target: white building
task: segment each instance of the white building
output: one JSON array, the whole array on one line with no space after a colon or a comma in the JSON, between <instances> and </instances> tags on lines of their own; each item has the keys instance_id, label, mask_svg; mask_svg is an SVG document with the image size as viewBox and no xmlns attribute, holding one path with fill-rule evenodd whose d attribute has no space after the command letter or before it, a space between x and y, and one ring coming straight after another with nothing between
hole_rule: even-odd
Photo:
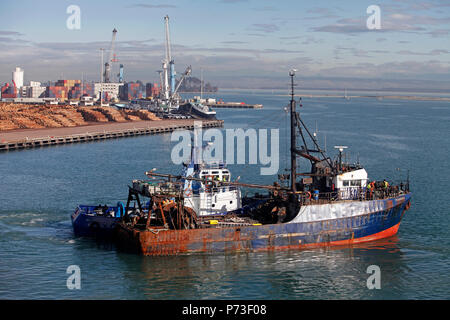
<instances>
[{"instance_id":1,"label":"white building","mask_svg":"<svg viewBox=\"0 0 450 320\"><path fill-rule=\"evenodd\" d=\"M80 104L84 106L93 106L94 104L93 98L89 96L82 96L80 100Z\"/></svg>"},{"instance_id":2,"label":"white building","mask_svg":"<svg viewBox=\"0 0 450 320\"><path fill-rule=\"evenodd\" d=\"M30 81L30 85L28 86L24 86L19 90L20 94L21 97L34 98L36 98L43 97L45 93L46 89L46 87L42 87L40 82L32 81Z\"/></svg>"},{"instance_id":3,"label":"white building","mask_svg":"<svg viewBox=\"0 0 450 320\"><path fill-rule=\"evenodd\" d=\"M41 87L41 82L34 81L30 81L30 82L29 86L34 87Z\"/></svg>"},{"instance_id":4,"label":"white building","mask_svg":"<svg viewBox=\"0 0 450 320\"><path fill-rule=\"evenodd\" d=\"M95 83L94 86L94 92L96 100L100 99L100 94L101 90L103 92L103 96L105 96L105 92L109 98L110 99L114 100L119 98L119 87L123 85L123 83Z\"/></svg>"},{"instance_id":5,"label":"white building","mask_svg":"<svg viewBox=\"0 0 450 320\"><path fill-rule=\"evenodd\" d=\"M15 71L12 72L12 79L14 84L16 85L17 89L21 89L19 88L23 87L24 77L24 72L20 67L16 67Z\"/></svg>"}]
</instances>

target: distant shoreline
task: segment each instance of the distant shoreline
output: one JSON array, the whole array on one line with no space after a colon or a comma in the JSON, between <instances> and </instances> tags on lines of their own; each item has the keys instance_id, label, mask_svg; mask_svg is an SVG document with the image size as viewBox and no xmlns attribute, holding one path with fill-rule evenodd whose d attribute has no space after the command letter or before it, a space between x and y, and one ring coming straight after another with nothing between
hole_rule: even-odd
<instances>
[{"instance_id":1,"label":"distant shoreline","mask_svg":"<svg viewBox=\"0 0 450 320\"><path fill-rule=\"evenodd\" d=\"M395 94L391 95L387 94L382 94L378 95L372 94L360 94L348 95L346 96L342 94L316 94L302 93L298 93L294 96L305 98L335 98L350 99L348 100L359 98L369 98L383 100L383 99L400 100L430 101L450 101L450 96L446 97L436 95L432 96L433 93L427 93L431 96L421 95L403 95ZM224 88L221 93L227 92L238 91L245 91L263 93L270 94L274 96L286 97L291 95L290 94L270 93L271 90L261 89L234 89ZM337 91L335 90L321 90L316 91ZM277 89L272 90L275 91L282 91Z\"/></svg>"},{"instance_id":2,"label":"distant shoreline","mask_svg":"<svg viewBox=\"0 0 450 320\"><path fill-rule=\"evenodd\" d=\"M436 97L416 96L412 96L390 95L376 95L378 96L366 95L345 96L339 95L313 95L305 94L307 95L299 94L295 96L310 98L339 98L351 100L357 98L371 98L378 99L405 100L428 101L450 101L450 97ZM281 95L284 96L290 96L288 95Z\"/></svg>"}]
</instances>

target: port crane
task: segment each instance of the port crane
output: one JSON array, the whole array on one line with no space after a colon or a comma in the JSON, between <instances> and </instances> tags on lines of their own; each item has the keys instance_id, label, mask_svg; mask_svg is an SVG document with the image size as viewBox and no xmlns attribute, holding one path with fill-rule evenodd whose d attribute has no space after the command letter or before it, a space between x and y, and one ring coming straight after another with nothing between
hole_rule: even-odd
<instances>
[{"instance_id":1,"label":"port crane","mask_svg":"<svg viewBox=\"0 0 450 320\"><path fill-rule=\"evenodd\" d=\"M116 62L118 61L114 53L114 48L117 31L115 28L114 28L112 32L112 37L109 55L109 59L106 61L105 66L104 77L103 81L104 83L108 83L110 82L111 68L112 62Z\"/></svg>"},{"instance_id":2,"label":"port crane","mask_svg":"<svg viewBox=\"0 0 450 320\"><path fill-rule=\"evenodd\" d=\"M120 64L119 72L118 76L117 74L120 83L123 83L123 64Z\"/></svg>"},{"instance_id":3,"label":"port crane","mask_svg":"<svg viewBox=\"0 0 450 320\"><path fill-rule=\"evenodd\" d=\"M192 70L191 66L188 66L179 81L174 91L170 97L169 101L169 105L171 105L173 100L175 100L176 95L177 97L177 92L178 90L185 78L186 77L190 75Z\"/></svg>"},{"instance_id":4,"label":"port crane","mask_svg":"<svg viewBox=\"0 0 450 320\"><path fill-rule=\"evenodd\" d=\"M163 75L163 92L165 100L171 100L175 87L175 74L176 76L174 65L174 60L172 59L171 52L170 34L169 27L169 17L167 14L164 18L165 24L165 47L166 51L165 54L165 58L162 63Z\"/></svg>"}]
</instances>

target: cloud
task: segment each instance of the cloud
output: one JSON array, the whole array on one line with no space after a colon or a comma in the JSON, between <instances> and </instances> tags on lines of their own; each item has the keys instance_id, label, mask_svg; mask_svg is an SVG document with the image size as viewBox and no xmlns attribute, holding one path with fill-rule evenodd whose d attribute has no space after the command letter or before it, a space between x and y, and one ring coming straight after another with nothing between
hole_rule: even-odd
<instances>
[{"instance_id":1,"label":"cloud","mask_svg":"<svg viewBox=\"0 0 450 320\"><path fill-rule=\"evenodd\" d=\"M249 28L249 30L267 33L272 33L278 31L279 31L279 27L277 25L273 24L252 24Z\"/></svg>"},{"instance_id":2,"label":"cloud","mask_svg":"<svg viewBox=\"0 0 450 320\"><path fill-rule=\"evenodd\" d=\"M450 51L445 49L436 49L428 52L415 52L408 50L403 50L395 52L398 54L405 55L409 55L428 56L435 56L443 54L450 54Z\"/></svg>"},{"instance_id":3,"label":"cloud","mask_svg":"<svg viewBox=\"0 0 450 320\"><path fill-rule=\"evenodd\" d=\"M307 10L306 13L309 15L303 19L308 20L312 20L327 19L336 18L338 17L331 8L325 8L315 7L317 8L312 8Z\"/></svg>"},{"instance_id":4,"label":"cloud","mask_svg":"<svg viewBox=\"0 0 450 320\"><path fill-rule=\"evenodd\" d=\"M24 36L24 34L14 31L10 31L0 30L0 43L5 43L12 44L14 43L18 44L22 44L29 43L29 41L28 40L18 39L16 38Z\"/></svg>"},{"instance_id":5,"label":"cloud","mask_svg":"<svg viewBox=\"0 0 450 320\"><path fill-rule=\"evenodd\" d=\"M253 8L253 10L258 11L278 11L278 8L271 6L265 6L261 7L257 7Z\"/></svg>"},{"instance_id":6,"label":"cloud","mask_svg":"<svg viewBox=\"0 0 450 320\"><path fill-rule=\"evenodd\" d=\"M335 23L317 27L313 27L312 30L316 32L325 32L332 33L353 34L373 32L397 32L422 33L431 32L426 27L437 25L440 26L450 23L450 17L435 17L423 15L414 15L403 13L394 13L387 15L381 15L381 29L377 30L371 30L367 28L366 23L367 17L353 18L345 18L337 20ZM448 29L440 29L433 34L437 35L442 35L447 33Z\"/></svg>"},{"instance_id":7,"label":"cloud","mask_svg":"<svg viewBox=\"0 0 450 320\"><path fill-rule=\"evenodd\" d=\"M142 3L138 4L129 5L128 8L147 8L151 9L156 8L154 9L161 8L176 8L176 6L175 5L163 4L140 4Z\"/></svg>"},{"instance_id":8,"label":"cloud","mask_svg":"<svg viewBox=\"0 0 450 320\"><path fill-rule=\"evenodd\" d=\"M24 34L14 31L10 31L0 30L0 35L3 36L23 36Z\"/></svg>"},{"instance_id":9,"label":"cloud","mask_svg":"<svg viewBox=\"0 0 450 320\"><path fill-rule=\"evenodd\" d=\"M221 0L218 2L230 4L235 3L248 2L248 0Z\"/></svg>"},{"instance_id":10,"label":"cloud","mask_svg":"<svg viewBox=\"0 0 450 320\"><path fill-rule=\"evenodd\" d=\"M246 35L251 36L261 37L265 37L268 35L266 34L251 33L247 33Z\"/></svg>"},{"instance_id":11,"label":"cloud","mask_svg":"<svg viewBox=\"0 0 450 320\"><path fill-rule=\"evenodd\" d=\"M438 37L448 37L449 33L450 33L450 29L434 29L436 30L432 30L426 33L429 35L430 35L435 38Z\"/></svg>"},{"instance_id":12,"label":"cloud","mask_svg":"<svg viewBox=\"0 0 450 320\"><path fill-rule=\"evenodd\" d=\"M27 43L30 41L19 39L15 39L8 37L1 37L0 35L0 42L7 43Z\"/></svg>"},{"instance_id":13,"label":"cloud","mask_svg":"<svg viewBox=\"0 0 450 320\"><path fill-rule=\"evenodd\" d=\"M414 77L418 79L430 78L435 79L435 77L439 75L444 76L450 81L450 65L436 60L422 61L411 61L395 62L396 61L376 64L374 63L354 63L351 65L347 65L322 69L317 74L321 76L338 75L350 77L373 78L396 79L402 79Z\"/></svg>"},{"instance_id":14,"label":"cloud","mask_svg":"<svg viewBox=\"0 0 450 320\"><path fill-rule=\"evenodd\" d=\"M372 57L368 55L369 51L355 48L351 47L345 47L337 46L334 51L335 57L338 57L339 59L339 55L344 52L344 53L349 54L355 57L362 57L367 58ZM375 51L371 51L369 52L373 52Z\"/></svg>"},{"instance_id":15,"label":"cloud","mask_svg":"<svg viewBox=\"0 0 450 320\"><path fill-rule=\"evenodd\" d=\"M223 41L220 43L227 44L246 44L249 42L243 41Z\"/></svg>"}]
</instances>

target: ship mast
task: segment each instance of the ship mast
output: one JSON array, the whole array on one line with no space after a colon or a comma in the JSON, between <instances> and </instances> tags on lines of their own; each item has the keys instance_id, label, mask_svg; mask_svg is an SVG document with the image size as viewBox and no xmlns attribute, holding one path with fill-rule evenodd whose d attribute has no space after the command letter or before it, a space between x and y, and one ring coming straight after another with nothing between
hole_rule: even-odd
<instances>
[{"instance_id":1,"label":"ship mast","mask_svg":"<svg viewBox=\"0 0 450 320\"><path fill-rule=\"evenodd\" d=\"M291 80L291 89L290 112L290 130L291 138L290 136L291 144L290 148L291 162L291 191L296 192L296 174L297 176L296 169L296 130L296 105L294 93L294 78L296 69L292 69L289 73Z\"/></svg>"},{"instance_id":2,"label":"ship mast","mask_svg":"<svg viewBox=\"0 0 450 320\"><path fill-rule=\"evenodd\" d=\"M296 173L297 166L296 157L300 156L309 160L312 165L325 160L332 171L336 171L330 160L326 155L324 151L317 142L316 133L312 134L308 129L300 117L299 113L296 112L296 106L294 90L294 78L296 69L292 69L289 73L291 80L291 88L290 113L291 123L290 127L291 133L291 144L290 148L291 162L291 191L295 192L297 191L296 184L296 179L297 175L315 175L313 171L309 174L302 173L298 174ZM296 132L297 128L303 144L300 149L297 148L296 141ZM302 127L303 127L313 144L315 148L308 148L305 135L303 132ZM312 153L322 154L322 159L311 154Z\"/></svg>"}]
</instances>

